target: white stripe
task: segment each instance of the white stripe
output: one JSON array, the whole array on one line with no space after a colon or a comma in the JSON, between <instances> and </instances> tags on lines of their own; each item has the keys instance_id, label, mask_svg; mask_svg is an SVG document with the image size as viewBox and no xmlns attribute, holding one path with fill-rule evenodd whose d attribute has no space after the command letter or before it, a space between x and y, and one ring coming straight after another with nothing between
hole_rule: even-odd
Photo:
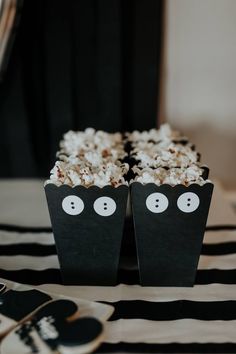
<instances>
[{"instance_id":1,"label":"white stripe","mask_svg":"<svg viewBox=\"0 0 236 354\"><path fill-rule=\"evenodd\" d=\"M58 257L55 255L42 257L28 256L22 255L24 256L1 256L0 259L0 269L8 270L9 271L13 271L25 269L36 270L44 270L50 268L54 268L58 269L59 268Z\"/></svg>"},{"instance_id":2,"label":"white stripe","mask_svg":"<svg viewBox=\"0 0 236 354\"><path fill-rule=\"evenodd\" d=\"M52 233L45 233L41 232L37 233L24 233L5 231L0 231L0 245L8 245L26 243L35 243L45 245L50 245L55 243L54 238Z\"/></svg>"},{"instance_id":3,"label":"white stripe","mask_svg":"<svg viewBox=\"0 0 236 354\"><path fill-rule=\"evenodd\" d=\"M53 233L46 233L42 232L34 233L27 232L21 233L13 231L6 231L0 230L0 245L7 245L25 243L34 243L46 245L50 245L55 243ZM205 233L203 243L206 244L212 244L228 242L236 242L236 230L224 230L222 231L208 231Z\"/></svg>"},{"instance_id":4,"label":"white stripe","mask_svg":"<svg viewBox=\"0 0 236 354\"><path fill-rule=\"evenodd\" d=\"M206 343L210 342L217 343L223 343L227 342L236 343L236 337L235 332L236 324L236 320L230 321L204 321L187 319L172 321L153 321L136 319L126 320L123 319L111 322L107 322L105 334L105 342L112 343L126 342L133 343L139 342L146 343L157 343L161 344L174 342L179 343Z\"/></svg>"},{"instance_id":5,"label":"white stripe","mask_svg":"<svg viewBox=\"0 0 236 354\"><path fill-rule=\"evenodd\" d=\"M210 225L235 224L236 222L235 211L225 196L225 191L223 190L221 185L216 181L214 181L214 185L215 185L212 197L212 200L210 208L209 213L207 224Z\"/></svg>"},{"instance_id":6,"label":"white stripe","mask_svg":"<svg viewBox=\"0 0 236 354\"><path fill-rule=\"evenodd\" d=\"M201 301L223 301L236 300L236 285L223 285L219 284L201 285L196 285L192 288L174 287L142 287L138 285L127 285L121 284L115 287L91 286L66 286L55 284L44 284L37 287L47 292L53 292L67 296L81 297L93 301L105 301L110 302L139 300L157 302L164 302L180 300Z\"/></svg>"},{"instance_id":7,"label":"white stripe","mask_svg":"<svg viewBox=\"0 0 236 354\"><path fill-rule=\"evenodd\" d=\"M236 242L236 230L223 230L221 231L209 231L205 232L203 243L206 244L227 243L225 242Z\"/></svg>"},{"instance_id":8,"label":"white stripe","mask_svg":"<svg viewBox=\"0 0 236 354\"><path fill-rule=\"evenodd\" d=\"M6 179L0 181L1 208L0 219L0 223L12 225L33 226L37 227L40 226L47 227L51 225L43 185L44 181L37 179Z\"/></svg>"},{"instance_id":9,"label":"white stripe","mask_svg":"<svg viewBox=\"0 0 236 354\"><path fill-rule=\"evenodd\" d=\"M204 255L200 256L199 264L198 265L198 269L204 270L209 269L221 269L223 270L236 269L236 254L230 254L228 255L206 256Z\"/></svg>"}]
</instances>

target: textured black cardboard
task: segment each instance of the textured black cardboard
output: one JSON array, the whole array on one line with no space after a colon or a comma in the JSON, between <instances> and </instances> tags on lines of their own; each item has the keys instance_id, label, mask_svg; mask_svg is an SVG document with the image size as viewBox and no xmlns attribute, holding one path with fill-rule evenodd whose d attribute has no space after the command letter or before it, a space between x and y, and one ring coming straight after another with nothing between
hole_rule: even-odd
<instances>
[{"instance_id":1,"label":"textured black cardboard","mask_svg":"<svg viewBox=\"0 0 236 354\"><path fill-rule=\"evenodd\" d=\"M109 186L101 188L94 186L87 188L80 186L71 187L66 185L58 187L52 184L47 184L45 189L52 226L56 244L63 282L66 284L97 285L115 285L116 283L123 230L127 202L128 190L128 186L120 186L116 188ZM105 196L112 198L116 203L116 211L110 216L100 216L94 210L93 205L96 199ZM62 207L63 198L73 195L81 198L84 203L84 209L81 214L73 216L65 213Z\"/></svg>"},{"instance_id":2,"label":"textured black cardboard","mask_svg":"<svg viewBox=\"0 0 236 354\"><path fill-rule=\"evenodd\" d=\"M213 188L213 183L207 183L202 186L195 184L186 187L182 185L177 185L173 187L167 184L159 186L152 183L146 185L136 182L131 185L131 195L135 232L137 252L141 285L148 286L184 286L189 287L194 285L196 272L201 250L202 244ZM191 213L183 213L177 206L178 197L186 192L192 192L197 194L200 200L199 208ZM146 206L146 198L151 194L156 192L162 193L168 198L169 204L167 209L161 213L152 213Z\"/></svg>"}]
</instances>

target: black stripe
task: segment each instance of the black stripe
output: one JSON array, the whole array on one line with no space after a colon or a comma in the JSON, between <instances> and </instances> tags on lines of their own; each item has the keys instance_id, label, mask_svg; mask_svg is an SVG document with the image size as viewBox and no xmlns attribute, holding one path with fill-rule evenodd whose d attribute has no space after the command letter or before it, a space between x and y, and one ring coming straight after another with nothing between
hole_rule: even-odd
<instances>
[{"instance_id":1,"label":"black stripe","mask_svg":"<svg viewBox=\"0 0 236 354\"><path fill-rule=\"evenodd\" d=\"M46 233L50 233L52 232L52 228L50 227L39 227L27 226L23 226L4 224L0 224L0 230L5 231L15 232L24 233L39 233L43 232ZM213 226L208 226L206 227L206 231L213 231L232 230L236 230L236 225L217 225Z\"/></svg>"},{"instance_id":2,"label":"black stripe","mask_svg":"<svg viewBox=\"0 0 236 354\"><path fill-rule=\"evenodd\" d=\"M56 248L54 244L42 244L32 243L27 243L12 244L2 245L0 243L0 255L22 255L43 256L56 254ZM204 255L223 255L232 254L236 253L236 242L226 242L228 243L210 244L203 244L201 254ZM1 240L1 235L0 238Z\"/></svg>"},{"instance_id":3,"label":"black stripe","mask_svg":"<svg viewBox=\"0 0 236 354\"><path fill-rule=\"evenodd\" d=\"M33 238L29 239L29 243L23 243L13 244L1 245L1 234L0 237L0 255L21 255L44 256L56 254L56 248L54 244L39 244L30 242ZM201 252L202 255L223 255L232 254L236 253L236 242L224 242L226 243L208 244L203 244Z\"/></svg>"},{"instance_id":4,"label":"black stripe","mask_svg":"<svg viewBox=\"0 0 236 354\"><path fill-rule=\"evenodd\" d=\"M96 353L109 353L118 352L141 353L180 353L185 354L183 353L193 354L191 353L211 354L236 353L236 344L232 343L206 343L202 344L196 343L182 344L178 343L162 344L157 344L135 343L127 343L121 342L115 344L105 343L100 346Z\"/></svg>"},{"instance_id":5,"label":"black stripe","mask_svg":"<svg viewBox=\"0 0 236 354\"><path fill-rule=\"evenodd\" d=\"M52 233L52 228L50 227L35 227L21 226L4 224L0 224L0 230L5 231L13 232L26 233Z\"/></svg>"},{"instance_id":6,"label":"black stripe","mask_svg":"<svg viewBox=\"0 0 236 354\"><path fill-rule=\"evenodd\" d=\"M9 244L5 245L1 245L1 234L0 237L0 256L20 255L43 256L52 255L57 254L55 244L39 244L31 242L27 243ZM203 244L201 252L202 255L219 255L236 254L236 242L225 242L227 243L209 244ZM123 266L124 269L127 266Z\"/></svg>"},{"instance_id":7,"label":"black stripe","mask_svg":"<svg viewBox=\"0 0 236 354\"><path fill-rule=\"evenodd\" d=\"M208 270L199 270L197 271L196 282L194 283L201 285L214 283L231 284L236 284L236 269L225 270L215 269L212 269Z\"/></svg>"},{"instance_id":8,"label":"black stripe","mask_svg":"<svg viewBox=\"0 0 236 354\"><path fill-rule=\"evenodd\" d=\"M60 269L48 269L39 271L35 270L24 269L15 271L11 271L0 269L0 277L14 281L22 283L35 284L33 285L47 283L61 284ZM206 284L216 283L227 284L236 284L236 270L222 270L215 269L211 270L199 270L197 273L196 282L194 283L203 285ZM139 284L138 275L138 271L120 271L119 278L117 284L121 284L134 285Z\"/></svg>"},{"instance_id":9,"label":"black stripe","mask_svg":"<svg viewBox=\"0 0 236 354\"><path fill-rule=\"evenodd\" d=\"M0 269L0 277L3 278L13 281L26 284L35 285L45 284L49 283L56 284L60 284L62 283L61 279L60 270L58 269L48 269L39 271L26 269L15 271L9 271Z\"/></svg>"},{"instance_id":10,"label":"black stripe","mask_svg":"<svg viewBox=\"0 0 236 354\"><path fill-rule=\"evenodd\" d=\"M124 283L122 284L132 285L139 284L139 274L138 270L129 270L119 269L118 274L118 276L117 283L120 284Z\"/></svg>"},{"instance_id":11,"label":"black stripe","mask_svg":"<svg viewBox=\"0 0 236 354\"><path fill-rule=\"evenodd\" d=\"M111 304L115 307L115 311L110 319L112 322L121 318L126 319L143 319L157 321L165 321L189 318L207 321L218 320L222 320L227 321L236 319L236 301L231 300L229 301L219 301L209 302L181 300L166 302L155 302L136 300L131 301L119 301Z\"/></svg>"},{"instance_id":12,"label":"black stripe","mask_svg":"<svg viewBox=\"0 0 236 354\"><path fill-rule=\"evenodd\" d=\"M54 244L39 244L31 242L27 243L9 244L5 245L1 245L1 234L0 237L0 256L20 255L43 256L52 255L57 254L56 248ZM202 255L219 255L236 254L236 242L225 242L227 243L209 244L203 244L201 252ZM122 264L122 268L127 268L126 265Z\"/></svg>"},{"instance_id":13,"label":"black stripe","mask_svg":"<svg viewBox=\"0 0 236 354\"><path fill-rule=\"evenodd\" d=\"M201 254L204 255L221 255L232 254L236 253L236 242L224 242L226 243L208 244L203 244L202 247Z\"/></svg>"},{"instance_id":14,"label":"black stripe","mask_svg":"<svg viewBox=\"0 0 236 354\"><path fill-rule=\"evenodd\" d=\"M208 270L198 270L197 273L195 284L199 284L199 285L215 283L230 284L236 284L236 269L228 270L215 269L212 269ZM139 284L139 275L138 270L127 270L121 269L118 273L118 283L121 283L129 285L134 285Z\"/></svg>"},{"instance_id":15,"label":"black stripe","mask_svg":"<svg viewBox=\"0 0 236 354\"><path fill-rule=\"evenodd\" d=\"M236 225L214 225L210 226L207 226L205 230L208 231L215 231L230 230L236 230Z\"/></svg>"},{"instance_id":16,"label":"black stripe","mask_svg":"<svg viewBox=\"0 0 236 354\"><path fill-rule=\"evenodd\" d=\"M39 256L46 256L53 255L57 254L55 245L45 245L32 243L28 243L26 244L20 244L4 245L0 245L0 256L22 255Z\"/></svg>"}]
</instances>

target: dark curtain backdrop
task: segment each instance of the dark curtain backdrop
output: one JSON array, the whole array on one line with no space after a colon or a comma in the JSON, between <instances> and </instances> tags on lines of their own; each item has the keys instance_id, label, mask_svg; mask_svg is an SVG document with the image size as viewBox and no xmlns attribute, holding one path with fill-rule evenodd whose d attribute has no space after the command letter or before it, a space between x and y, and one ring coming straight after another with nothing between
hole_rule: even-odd
<instances>
[{"instance_id":1,"label":"dark curtain backdrop","mask_svg":"<svg viewBox=\"0 0 236 354\"><path fill-rule=\"evenodd\" d=\"M156 126L160 61L163 5L162 1L157 0L25 0L23 6L7 70L0 85L1 152L0 177L42 177L47 176L55 158L55 153L63 133L70 129L82 130L88 126L109 131L120 131L138 129L148 129Z\"/></svg>"}]
</instances>

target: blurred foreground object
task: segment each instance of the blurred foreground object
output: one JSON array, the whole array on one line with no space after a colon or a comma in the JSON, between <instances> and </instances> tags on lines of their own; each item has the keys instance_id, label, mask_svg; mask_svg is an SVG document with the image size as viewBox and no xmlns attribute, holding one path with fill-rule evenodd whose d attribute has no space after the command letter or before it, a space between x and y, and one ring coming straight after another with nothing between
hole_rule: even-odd
<instances>
[{"instance_id":1,"label":"blurred foreground object","mask_svg":"<svg viewBox=\"0 0 236 354\"><path fill-rule=\"evenodd\" d=\"M6 69L9 57L14 39L15 33L15 29L17 25L19 19L18 15L20 11L19 10L23 1L11 0L1 0L0 3L0 78L1 80Z\"/></svg>"}]
</instances>

